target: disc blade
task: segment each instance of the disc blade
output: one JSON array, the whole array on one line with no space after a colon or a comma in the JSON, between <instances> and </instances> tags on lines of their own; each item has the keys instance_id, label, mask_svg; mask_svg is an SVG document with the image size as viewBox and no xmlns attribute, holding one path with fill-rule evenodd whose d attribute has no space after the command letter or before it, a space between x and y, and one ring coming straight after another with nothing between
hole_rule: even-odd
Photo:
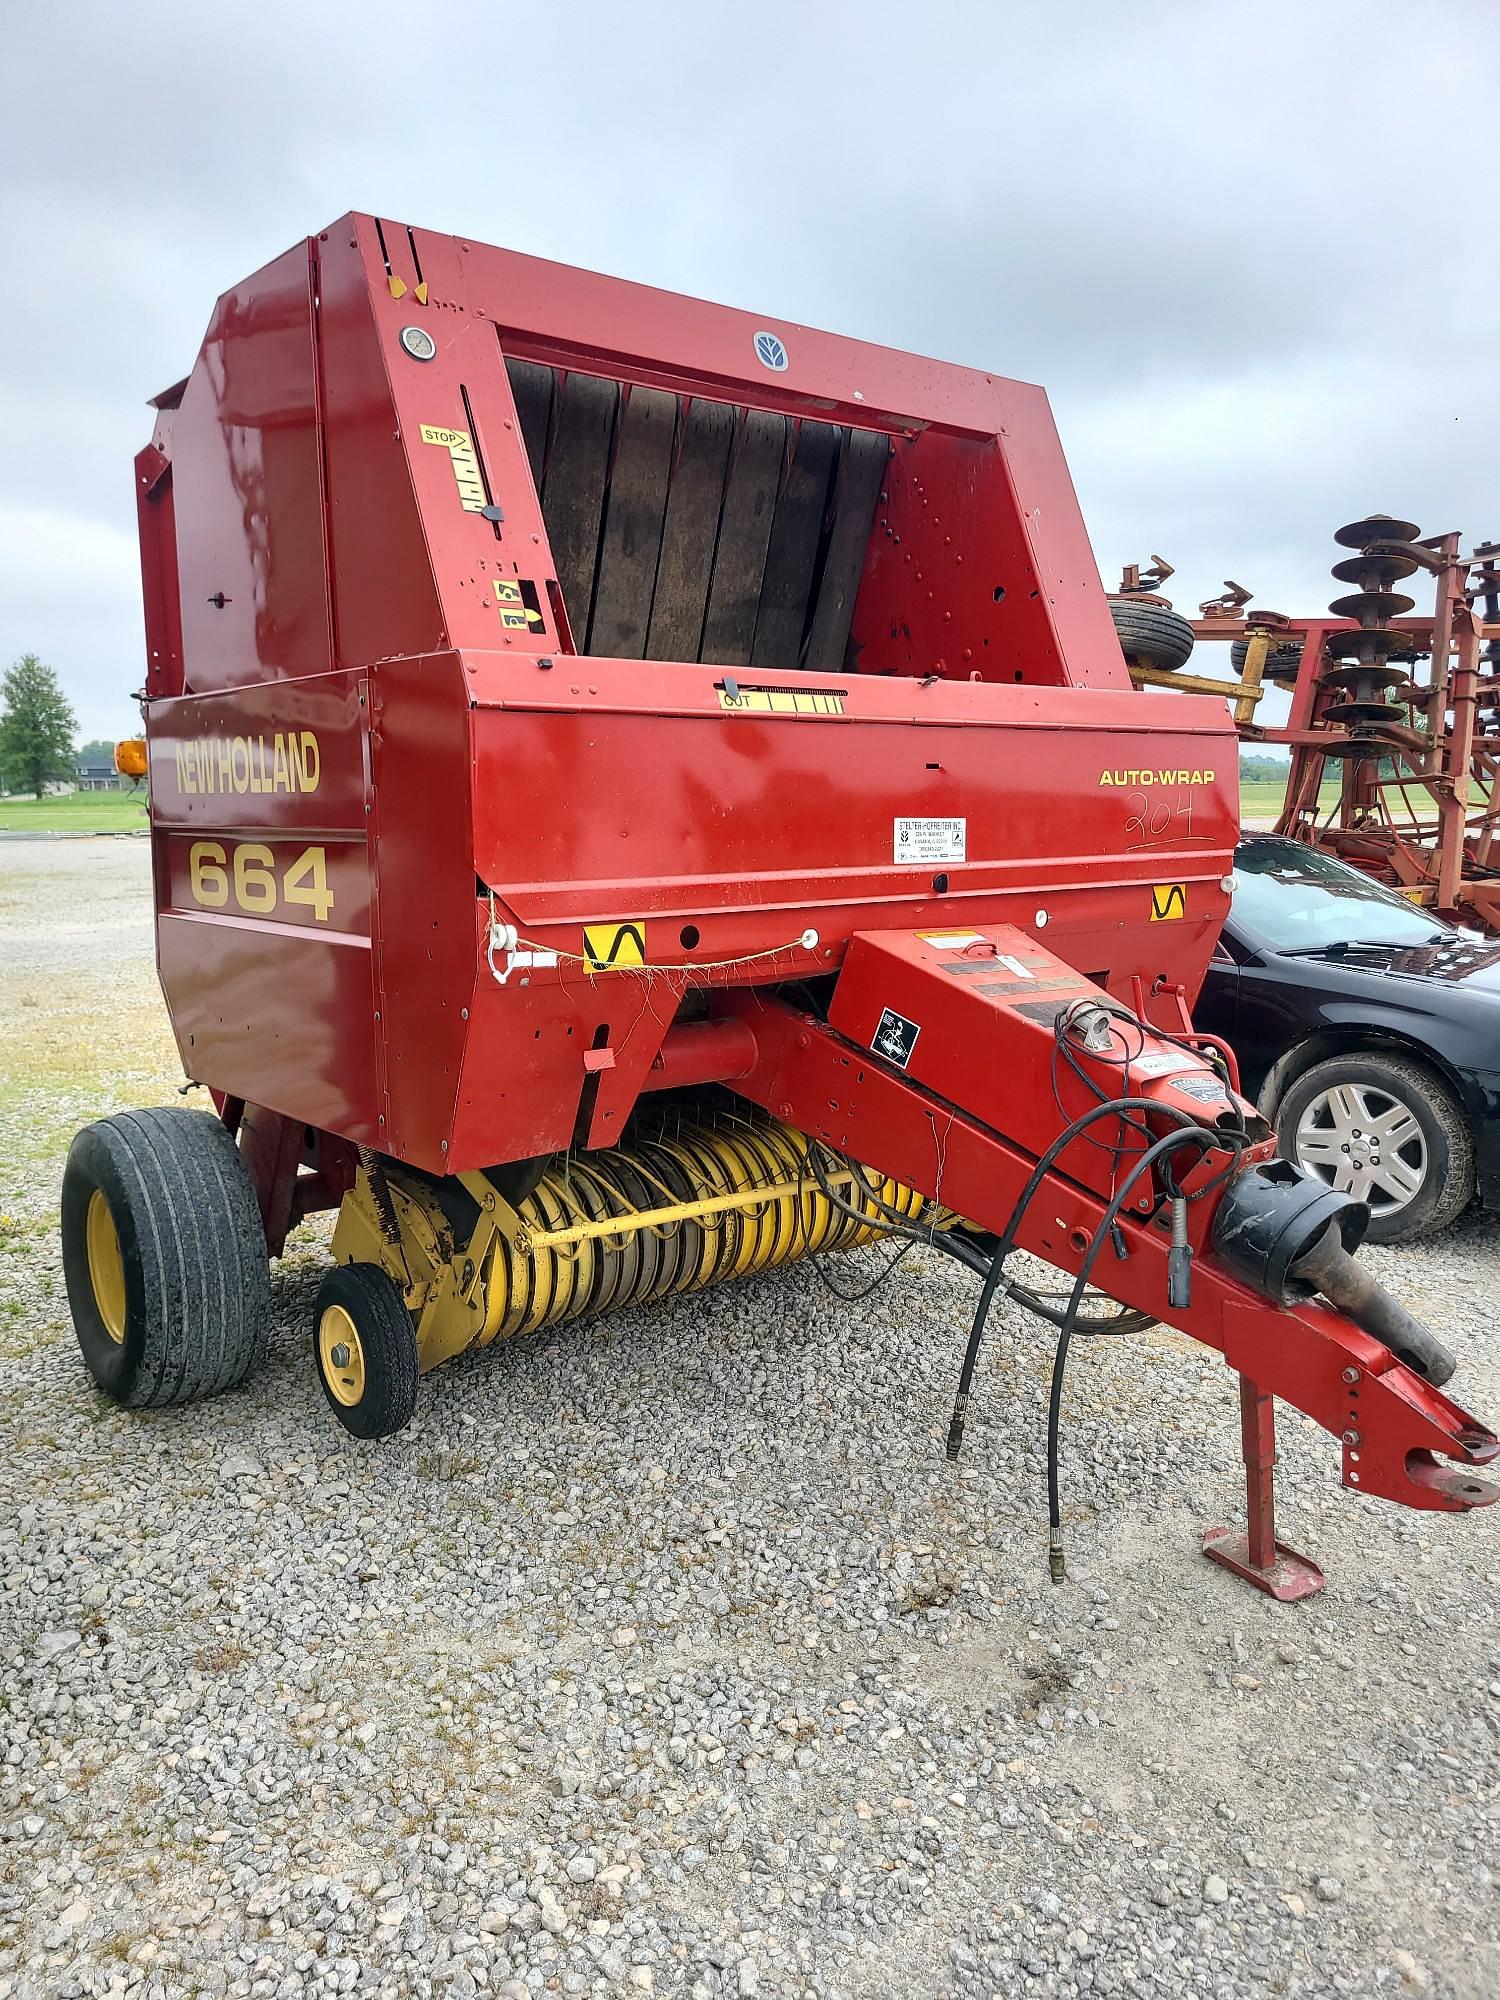
<instances>
[{"instance_id":1,"label":"disc blade","mask_svg":"<svg viewBox=\"0 0 1500 2000\"><path fill-rule=\"evenodd\" d=\"M1363 590L1379 589L1414 573L1419 566L1413 557L1392 554L1388 555L1361 555L1342 560L1333 565L1331 573L1336 580L1356 585Z\"/></svg>"},{"instance_id":2,"label":"disc blade","mask_svg":"<svg viewBox=\"0 0 1500 2000\"><path fill-rule=\"evenodd\" d=\"M1335 542L1343 547L1362 549L1377 541L1416 541L1420 532L1417 524L1381 514L1374 514L1343 526L1333 534Z\"/></svg>"},{"instance_id":3,"label":"disc blade","mask_svg":"<svg viewBox=\"0 0 1500 2000\"><path fill-rule=\"evenodd\" d=\"M1373 660L1389 654L1410 652L1412 645L1412 634L1375 629L1330 632L1325 639L1325 650L1330 658L1368 658Z\"/></svg>"},{"instance_id":4,"label":"disc blade","mask_svg":"<svg viewBox=\"0 0 1500 2000\"><path fill-rule=\"evenodd\" d=\"M1320 685L1350 689L1358 687L1373 689L1411 686L1404 667L1374 663L1358 664L1326 668L1319 675Z\"/></svg>"},{"instance_id":5,"label":"disc blade","mask_svg":"<svg viewBox=\"0 0 1500 2000\"><path fill-rule=\"evenodd\" d=\"M1329 609L1335 616L1360 620L1387 619L1404 614L1414 608L1414 600L1402 593L1391 591L1360 591L1341 598L1330 604Z\"/></svg>"}]
</instances>

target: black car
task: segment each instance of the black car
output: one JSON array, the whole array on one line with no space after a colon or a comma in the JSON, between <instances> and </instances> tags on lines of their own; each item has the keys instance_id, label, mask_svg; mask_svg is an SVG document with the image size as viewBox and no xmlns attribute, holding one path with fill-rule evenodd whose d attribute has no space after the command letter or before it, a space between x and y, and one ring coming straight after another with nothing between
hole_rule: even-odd
<instances>
[{"instance_id":1,"label":"black car","mask_svg":"<svg viewBox=\"0 0 1500 2000\"><path fill-rule=\"evenodd\" d=\"M1226 1040L1237 1054L1244 1093L1273 1121L1282 1153L1370 1207L1370 1239L1397 1243L1446 1227L1474 1200L1500 1208L1500 943L1441 922L1423 909L1339 861L1285 838L1247 838L1236 851L1233 906L1194 1015L1197 1027Z\"/></svg>"}]
</instances>

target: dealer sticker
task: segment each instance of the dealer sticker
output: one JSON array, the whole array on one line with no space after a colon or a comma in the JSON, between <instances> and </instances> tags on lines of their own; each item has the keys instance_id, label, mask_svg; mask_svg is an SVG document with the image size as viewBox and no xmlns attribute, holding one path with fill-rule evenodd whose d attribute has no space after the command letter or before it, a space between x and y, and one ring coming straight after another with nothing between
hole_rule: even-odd
<instances>
[{"instance_id":1,"label":"dealer sticker","mask_svg":"<svg viewBox=\"0 0 1500 2000\"><path fill-rule=\"evenodd\" d=\"M897 817L894 822L893 859L896 864L930 865L936 863L963 863L966 859L966 818L907 818Z\"/></svg>"}]
</instances>

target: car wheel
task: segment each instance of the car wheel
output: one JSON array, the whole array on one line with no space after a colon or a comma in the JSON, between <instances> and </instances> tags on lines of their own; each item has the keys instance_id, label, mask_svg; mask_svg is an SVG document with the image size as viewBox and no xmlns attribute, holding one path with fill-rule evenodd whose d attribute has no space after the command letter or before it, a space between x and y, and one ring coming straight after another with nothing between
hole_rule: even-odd
<instances>
[{"instance_id":1,"label":"car wheel","mask_svg":"<svg viewBox=\"0 0 1500 2000\"><path fill-rule=\"evenodd\" d=\"M1275 1121L1280 1152L1331 1187L1367 1203L1371 1217L1368 1240L1387 1243L1407 1242L1449 1226L1474 1197L1473 1143L1463 1116L1447 1089L1419 1062L1372 1053L1338 1057L1316 1064L1296 1079L1280 1102Z\"/></svg>"}]
</instances>

